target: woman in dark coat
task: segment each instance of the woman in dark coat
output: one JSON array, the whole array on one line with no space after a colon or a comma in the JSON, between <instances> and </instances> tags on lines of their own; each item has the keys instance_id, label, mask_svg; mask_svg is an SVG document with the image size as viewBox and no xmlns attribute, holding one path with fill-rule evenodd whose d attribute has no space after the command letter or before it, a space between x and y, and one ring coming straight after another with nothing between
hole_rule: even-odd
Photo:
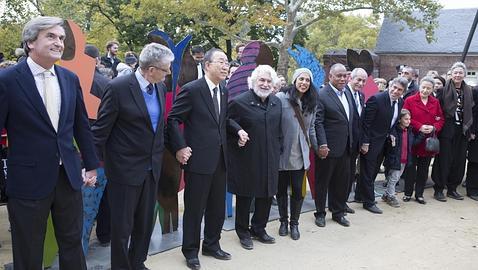
<instances>
[{"instance_id":1,"label":"woman in dark coat","mask_svg":"<svg viewBox=\"0 0 478 270\"><path fill-rule=\"evenodd\" d=\"M409 110L411 114L411 124L414 134L425 134L425 137L438 136L445 122L440 104L438 100L432 94L434 90L434 79L430 77L425 77L420 81L419 92L405 100L403 108ZM425 139L420 143L412 148L412 166L409 167L408 172L405 178L405 192L404 201L409 201L415 187L415 200L421 204L426 204L423 195L425 184L428 177L428 171L432 158L437 153L425 151Z\"/></svg>"},{"instance_id":2,"label":"woman in dark coat","mask_svg":"<svg viewBox=\"0 0 478 270\"><path fill-rule=\"evenodd\" d=\"M463 196L458 193L456 189L463 179L465 171L466 154L468 141L471 137L470 129L473 123L473 118L472 109L474 104L471 87L466 84L464 80L466 73L466 66L460 62L456 62L450 70L452 75L451 79L447 80L443 89L437 91L437 95L445 118L445 123L439 136L440 144L440 152L436 157L433 165L432 178L435 184L434 187L435 191L434 198L439 201L447 201L443 193L444 188L447 187L447 196L453 199L459 200L463 200Z\"/></svg>"},{"instance_id":3,"label":"woman in dark coat","mask_svg":"<svg viewBox=\"0 0 478 270\"><path fill-rule=\"evenodd\" d=\"M277 80L277 75L271 67L266 65L260 65L254 70L249 79L249 86L251 90L243 93L230 102L228 110L230 119L235 120L248 134L250 139L243 147L239 146L237 136L233 133L228 139L228 154L229 158L228 167L228 191L236 195L236 211L235 228L241 244L246 249L253 249L252 237L264 243L274 243L275 239L267 234L265 229L269 216L272 198L277 192L278 182L279 157L282 146L281 113L281 101L272 94L274 84ZM255 209L249 229L249 209L253 198L255 198Z\"/></svg>"}]
</instances>

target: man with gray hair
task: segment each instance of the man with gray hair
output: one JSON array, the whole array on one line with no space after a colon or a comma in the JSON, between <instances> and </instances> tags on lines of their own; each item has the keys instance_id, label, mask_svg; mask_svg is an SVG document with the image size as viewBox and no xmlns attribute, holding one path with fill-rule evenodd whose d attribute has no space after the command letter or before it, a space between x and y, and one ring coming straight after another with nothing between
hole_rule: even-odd
<instances>
[{"instance_id":1,"label":"man with gray hair","mask_svg":"<svg viewBox=\"0 0 478 270\"><path fill-rule=\"evenodd\" d=\"M249 78L250 90L243 93L230 102L228 107L229 117L241 126L246 127L246 131L251 139L247 144L247 148L242 146L236 133L228 136L229 161L228 182L228 191L236 195L236 205L235 228L242 247L246 249L253 249L252 237L263 243L270 244L275 243L275 239L267 234L265 229L268 220L273 196L277 193L278 187L279 158L282 147L281 113L282 111L280 99L273 94L273 87L278 78L273 68L267 65L259 65L252 73ZM254 197L255 212L250 223L249 210Z\"/></svg>"},{"instance_id":2,"label":"man with gray hair","mask_svg":"<svg viewBox=\"0 0 478 270\"><path fill-rule=\"evenodd\" d=\"M391 129L399 119L399 114L403 105L403 100L401 97L408 85L408 81L402 77L397 77L392 81L391 85L387 91L378 93L368 99L363 112L362 121L362 135L360 165L359 189L360 197L363 201L363 208L375 214L381 214L384 212L376 206L374 188L374 182L383 159L383 151L386 139Z\"/></svg>"},{"instance_id":3,"label":"man with gray hair","mask_svg":"<svg viewBox=\"0 0 478 270\"><path fill-rule=\"evenodd\" d=\"M75 73L54 64L62 58L66 35L63 26L63 19L55 17L37 17L28 22L23 29L23 44L28 57L16 65L0 72L0 129L7 128L9 142L7 192L9 197L8 208L11 227L14 270L42 269L43 249L48 217L51 212L55 233L59 249L59 269L86 270L86 264L81 241L83 225L83 208L81 188L83 185L94 186L96 179L96 169L99 164L95 151L79 80ZM79 154L74 146L73 141L78 145L86 172L82 180Z\"/></svg>"},{"instance_id":4,"label":"man with gray hair","mask_svg":"<svg viewBox=\"0 0 478 270\"><path fill-rule=\"evenodd\" d=\"M98 118L92 128L96 146L103 154L104 159L105 173L109 181L107 187L109 205L111 205L111 269L147 269L144 264L147 254L153 227L152 223L158 182L160 176L164 143L163 131L164 127L165 89L163 82L166 76L170 74L170 66L175 57L170 49L160 44L152 43L144 47L139 57L139 67L136 72L125 76L115 78L107 86L99 108Z\"/></svg>"}]
</instances>

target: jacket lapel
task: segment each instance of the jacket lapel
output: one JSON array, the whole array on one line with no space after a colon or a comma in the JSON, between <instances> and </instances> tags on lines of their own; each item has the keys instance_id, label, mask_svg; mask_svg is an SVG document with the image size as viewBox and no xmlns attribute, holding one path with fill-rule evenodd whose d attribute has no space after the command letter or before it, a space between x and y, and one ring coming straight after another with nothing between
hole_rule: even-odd
<instances>
[{"instance_id":1,"label":"jacket lapel","mask_svg":"<svg viewBox=\"0 0 478 270\"><path fill-rule=\"evenodd\" d=\"M344 108L341 102L337 96L337 95L330 85L329 85L327 89L328 94L330 98L334 101L345 118L346 120L347 118L347 116Z\"/></svg>"},{"instance_id":2,"label":"jacket lapel","mask_svg":"<svg viewBox=\"0 0 478 270\"><path fill-rule=\"evenodd\" d=\"M165 120L165 100L166 86L163 84L165 83L157 83L156 86L157 91L157 95L160 107L160 117L158 117L157 126L158 127L160 126L161 122L164 118Z\"/></svg>"},{"instance_id":3,"label":"jacket lapel","mask_svg":"<svg viewBox=\"0 0 478 270\"><path fill-rule=\"evenodd\" d=\"M18 74L16 79L22 90L33 106L38 112L43 120L47 122L50 127L54 130L53 126L49 117L42 99L36 86L35 81L33 75L25 60L18 65L18 70L19 74Z\"/></svg>"},{"instance_id":4,"label":"jacket lapel","mask_svg":"<svg viewBox=\"0 0 478 270\"><path fill-rule=\"evenodd\" d=\"M130 76L130 82L129 87L132 94L134 100L138 108L143 116L145 121L146 121L148 127L152 130L153 130L151 122L144 98L139 84L135 76L135 73L132 73L128 76Z\"/></svg>"},{"instance_id":5,"label":"jacket lapel","mask_svg":"<svg viewBox=\"0 0 478 270\"><path fill-rule=\"evenodd\" d=\"M210 92L209 87L205 79L203 77L201 80L200 92L203 99L207 106L212 118L218 123L219 123L218 119L216 117L213 102ZM221 107L220 110L221 112L222 110L221 109L225 109ZM223 100L222 97L224 96L221 96L221 101Z\"/></svg>"}]
</instances>

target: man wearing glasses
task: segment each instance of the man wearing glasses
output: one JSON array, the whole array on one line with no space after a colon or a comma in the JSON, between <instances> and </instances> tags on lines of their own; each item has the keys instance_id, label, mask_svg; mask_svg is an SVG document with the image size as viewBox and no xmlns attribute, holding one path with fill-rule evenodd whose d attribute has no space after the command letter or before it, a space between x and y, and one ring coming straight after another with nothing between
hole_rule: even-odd
<instances>
[{"instance_id":1,"label":"man wearing glasses","mask_svg":"<svg viewBox=\"0 0 478 270\"><path fill-rule=\"evenodd\" d=\"M200 269L200 263L198 257L200 242L201 221L204 215L205 224L202 254L223 260L231 260L231 255L221 249L219 242L221 232L225 216L226 170L226 126L228 131L238 134L238 143L243 146L248 140L247 133L235 122L229 119L227 114L228 94L227 90L221 83L228 74L228 60L224 52L218 49L212 49L206 52L204 59L205 76L183 86L174 103L171 111L168 116L167 131L168 147L182 165L185 178L183 229L183 240L182 251L186 259L187 266L192 269ZM184 132L181 132L180 124L184 124Z\"/></svg>"},{"instance_id":2,"label":"man wearing glasses","mask_svg":"<svg viewBox=\"0 0 478 270\"><path fill-rule=\"evenodd\" d=\"M103 151L105 172L109 181L107 187L108 197L111 207L111 269L147 269L144 264L147 254L153 227L153 217L158 181L160 176L164 143L164 116L165 102L163 81L170 72L170 66L175 57L170 49L160 44L152 43L144 47L139 57L139 67L136 72L125 76L116 78L107 85L98 113L98 118L92 128L98 150Z\"/></svg>"}]
</instances>

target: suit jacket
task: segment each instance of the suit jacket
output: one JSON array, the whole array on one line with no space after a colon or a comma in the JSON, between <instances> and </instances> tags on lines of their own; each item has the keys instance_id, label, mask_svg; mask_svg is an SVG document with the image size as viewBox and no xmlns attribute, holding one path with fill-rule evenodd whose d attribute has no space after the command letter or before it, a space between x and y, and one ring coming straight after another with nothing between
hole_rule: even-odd
<instances>
[{"instance_id":1,"label":"suit jacket","mask_svg":"<svg viewBox=\"0 0 478 270\"><path fill-rule=\"evenodd\" d=\"M90 93L101 100L101 99L104 94L104 93L106 86L110 80L99 72L97 68L95 68L95 71L91 88Z\"/></svg>"},{"instance_id":2,"label":"suit jacket","mask_svg":"<svg viewBox=\"0 0 478 270\"><path fill-rule=\"evenodd\" d=\"M362 113L362 144L369 144L369 152L370 156L378 155L382 150L386 139L389 134L391 129L391 123L393 116L393 111L391 108L391 103L389 93L390 92L387 91L378 93L368 99L365 105L364 111ZM399 120L400 112L403 106L403 99L398 99L398 114L397 121ZM395 121L392 126L395 125L396 121Z\"/></svg>"},{"instance_id":3,"label":"suit jacket","mask_svg":"<svg viewBox=\"0 0 478 270\"><path fill-rule=\"evenodd\" d=\"M220 85L220 114L219 119L216 118L212 97L207 83L204 77L203 78L190 82L184 85L175 100L172 108L168 115L167 130L167 144L174 156L178 150L188 146L192 148L192 154L186 165L182 166L185 171L201 174L212 174L216 169L220 158L224 157L226 165L227 155L227 140L226 127L237 133L241 128L238 124L228 118L227 110L228 98L228 92L226 87ZM180 124L184 124L183 132L181 133Z\"/></svg>"},{"instance_id":4,"label":"suit jacket","mask_svg":"<svg viewBox=\"0 0 478 270\"><path fill-rule=\"evenodd\" d=\"M419 87L416 82L415 80L412 80L410 84L408 85L406 93L403 96L403 100L407 99L409 97L414 95L419 91Z\"/></svg>"},{"instance_id":5,"label":"suit jacket","mask_svg":"<svg viewBox=\"0 0 478 270\"><path fill-rule=\"evenodd\" d=\"M81 173L81 167L80 155L75 147L74 142L79 146L83 160L83 164L87 171L98 168L99 161L96 156L80 85L78 78L75 74L59 66L54 66L61 92L61 103L60 114L57 133L52 125L46 109L35 83L34 77L26 60L0 73L0 131L5 127L8 133L9 143L7 191L8 197L35 200L47 197L54 189L58 180L60 158L73 190L79 190L83 184Z\"/></svg>"},{"instance_id":6,"label":"suit jacket","mask_svg":"<svg viewBox=\"0 0 478 270\"><path fill-rule=\"evenodd\" d=\"M105 173L110 181L114 181L118 183L132 185L141 185L151 168L154 180L158 181L160 176L164 146L164 114L165 104L163 88L158 84L157 96L161 111L161 115L158 120L156 132L154 131L141 88L134 73L116 78L107 85L99 109L98 118L92 127L95 143L98 149L103 151L105 166Z\"/></svg>"},{"instance_id":7,"label":"suit jacket","mask_svg":"<svg viewBox=\"0 0 478 270\"><path fill-rule=\"evenodd\" d=\"M356 105L355 98L352 91L349 87L350 86L346 85L345 89L349 92L353 99L353 108L354 118L352 132L353 136L352 149L354 152L358 153L361 144L360 140L361 136L362 116L364 112L365 97L363 93L360 91L358 91L360 105L362 109L361 115L358 114L357 106Z\"/></svg>"},{"instance_id":8,"label":"suit jacket","mask_svg":"<svg viewBox=\"0 0 478 270\"><path fill-rule=\"evenodd\" d=\"M325 87L318 92L318 105L315 123L317 138L317 142L319 147L324 144L327 144L330 151L327 157L339 157L343 155L346 150L351 150L353 139L353 133L352 131L354 118L353 109L353 98L347 90L342 93L346 95L349 107L349 119L347 119L347 115L341 102L337 95L328 83Z\"/></svg>"}]
</instances>

